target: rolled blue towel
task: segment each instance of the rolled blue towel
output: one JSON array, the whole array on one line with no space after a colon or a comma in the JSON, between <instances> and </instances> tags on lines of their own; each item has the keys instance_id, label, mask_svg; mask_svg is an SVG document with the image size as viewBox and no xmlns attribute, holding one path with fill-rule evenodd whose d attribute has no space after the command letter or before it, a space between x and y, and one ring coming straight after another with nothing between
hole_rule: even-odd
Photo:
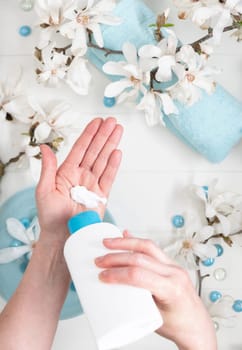
<instances>
[{"instance_id":1,"label":"rolled blue towel","mask_svg":"<svg viewBox=\"0 0 242 350\"><path fill-rule=\"evenodd\" d=\"M234 145L238 143L242 135L242 103L240 102L223 88L217 84L215 92L210 95L203 93L202 98L192 106L186 106L178 102L175 103L179 111L179 115L173 115L165 116L164 120L167 127L183 141L204 156L210 161L215 163L223 160L228 154ZM156 22L156 16L142 1L136 0L121 0L114 10L114 14L122 19L121 25L115 26L103 26L102 29L105 47L113 50L122 50L122 47L125 42L130 42L135 45L137 49L146 44L156 44L154 37L153 30L149 25ZM118 61L123 60L122 55L112 54L105 56L105 52L91 47L88 51L88 58L98 69L102 70L103 65L108 61Z\"/></svg>"}]
</instances>

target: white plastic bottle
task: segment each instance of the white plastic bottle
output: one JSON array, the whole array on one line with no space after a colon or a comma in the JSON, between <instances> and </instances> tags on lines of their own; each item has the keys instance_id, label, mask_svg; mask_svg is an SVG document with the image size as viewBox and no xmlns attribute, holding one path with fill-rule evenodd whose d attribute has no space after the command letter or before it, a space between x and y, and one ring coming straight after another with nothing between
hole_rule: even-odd
<instances>
[{"instance_id":1,"label":"white plastic bottle","mask_svg":"<svg viewBox=\"0 0 242 350\"><path fill-rule=\"evenodd\" d=\"M92 330L99 350L107 350L117 348L138 340L143 337L159 328L162 324L162 319L150 293L143 289L130 286L105 284L98 279L98 274L100 270L94 263L95 258L107 254L108 251L103 245L102 240L105 238L121 237L122 235L119 229L115 226L109 223L102 223L96 211L88 211L77 215L70 219L68 225L71 235L65 244L64 253L67 264L79 298Z\"/></svg>"}]
</instances>

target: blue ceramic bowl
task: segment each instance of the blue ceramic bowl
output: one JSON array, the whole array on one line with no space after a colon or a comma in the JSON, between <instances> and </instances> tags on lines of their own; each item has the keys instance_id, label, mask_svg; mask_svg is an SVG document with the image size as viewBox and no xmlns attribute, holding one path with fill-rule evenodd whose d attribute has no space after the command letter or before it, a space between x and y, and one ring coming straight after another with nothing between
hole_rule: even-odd
<instances>
[{"instance_id":1,"label":"blue ceramic bowl","mask_svg":"<svg viewBox=\"0 0 242 350\"><path fill-rule=\"evenodd\" d=\"M0 249L8 247L12 244L13 238L8 233L6 227L6 220L11 217L13 217L23 222L32 220L37 215L37 211L35 203L35 188L31 187L17 193L6 201L0 208ZM28 261L26 257L24 256L10 263L4 264L0 264L0 296L6 301L8 301L16 289L20 281L27 266ZM61 312L60 319L67 319L75 317L82 314L83 311L73 284L71 285ZM114 223L113 219L108 210L105 214L104 221Z\"/></svg>"}]
</instances>

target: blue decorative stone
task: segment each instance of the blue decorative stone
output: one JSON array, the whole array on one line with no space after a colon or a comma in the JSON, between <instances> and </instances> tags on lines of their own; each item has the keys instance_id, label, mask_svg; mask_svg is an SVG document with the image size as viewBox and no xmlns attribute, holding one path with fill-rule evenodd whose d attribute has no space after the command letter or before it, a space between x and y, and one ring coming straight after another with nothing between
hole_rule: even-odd
<instances>
[{"instance_id":1,"label":"blue decorative stone","mask_svg":"<svg viewBox=\"0 0 242 350\"><path fill-rule=\"evenodd\" d=\"M218 291L212 291L211 293L210 291L209 298L211 302L215 302L222 297L222 294Z\"/></svg>"},{"instance_id":2,"label":"blue decorative stone","mask_svg":"<svg viewBox=\"0 0 242 350\"><path fill-rule=\"evenodd\" d=\"M30 26L24 25L25 26L21 26L19 30L19 34L22 36L26 37L30 35L32 31Z\"/></svg>"},{"instance_id":3,"label":"blue decorative stone","mask_svg":"<svg viewBox=\"0 0 242 350\"><path fill-rule=\"evenodd\" d=\"M207 267L212 266L214 264L215 260L214 258L209 258L203 261L202 262L203 265Z\"/></svg>"},{"instance_id":4,"label":"blue decorative stone","mask_svg":"<svg viewBox=\"0 0 242 350\"><path fill-rule=\"evenodd\" d=\"M20 221L24 226L26 228L28 228L30 225L30 220L27 218L21 218Z\"/></svg>"},{"instance_id":5,"label":"blue decorative stone","mask_svg":"<svg viewBox=\"0 0 242 350\"><path fill-rule=\"evenodd\" d=\"M183 216L181 215L176 215L172 217L172 223L175 228L182 228L184 226L185 222L185 220Z\"/></svg>"},{"instance_id":6,"label":"blue decorative stone","mask_svg":"<svg viewBox=\"0 0 242 350\"><path fill-rule=\"evenodd\" d=\"M103 102L105 107L111 108L112 107L116 104L116 100L115 97L104 97Z\"/></svg>"},{"instance_id":7,"label":"blue decorative stone","mask_svg":"<svg viewBox=\"0 0 242 350\"><path fill-rule=\"evenodd\" d=\"M224 251L223 247L219 244L214 244L217 250L217 255L218 257L222 255Z\"/></svg>"},{"instance_id":8,"label":"blue decorative stone","mask_svg":"<svg viewBox=\"0 0 242 350\"><path fill-rule=\"evenodd\" d=\"M235 300L233 305L232 307L234 311L240 313L238 312L242 312L242 300Z\"/></svg>"}]
</instances>

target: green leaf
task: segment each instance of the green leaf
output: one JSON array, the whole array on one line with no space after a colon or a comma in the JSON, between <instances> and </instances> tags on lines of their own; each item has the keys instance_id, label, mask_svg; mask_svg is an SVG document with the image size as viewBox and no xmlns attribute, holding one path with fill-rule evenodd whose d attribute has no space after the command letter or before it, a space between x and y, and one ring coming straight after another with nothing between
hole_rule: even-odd
<instances>
[{"instance_id":1,"label":"green leaf","mask_svg":"<svg viewBox=\"0 0 242 350\"><path fill-rule=\"evenodd\" d=\"M164 27L173 27L175 25L171 23L167 23L162 26Z\"/></svg>"},{"instance_id":2,"label":"green leaf","mask_svg":"<svg viewBox=\"0 0 242 350\"><path fill-rule=\"evenodd\" d=\"M154 24L150 24L149 27L156 27L158 25Z\"/></svg>"}]
</instances>

